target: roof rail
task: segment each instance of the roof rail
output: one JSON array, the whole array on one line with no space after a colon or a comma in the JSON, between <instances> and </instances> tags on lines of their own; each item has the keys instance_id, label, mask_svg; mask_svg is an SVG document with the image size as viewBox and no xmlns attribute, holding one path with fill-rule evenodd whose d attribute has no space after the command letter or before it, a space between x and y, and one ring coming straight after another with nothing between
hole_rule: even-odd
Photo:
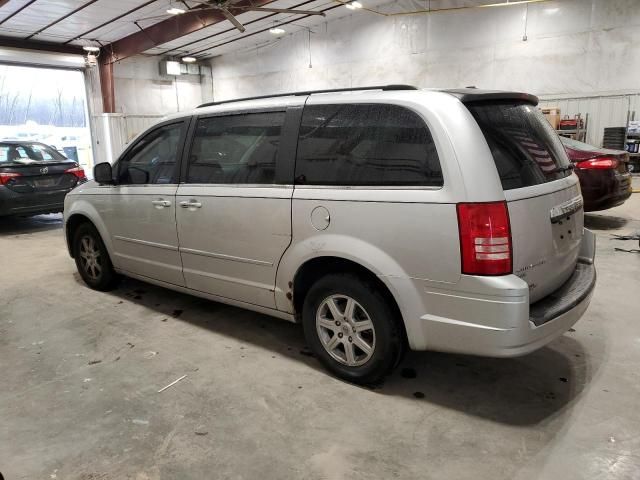
<instances>
[{"instance_id":1,"label":"roof rail","mask_svg":"<svg viewBox=\"0 0 640 480\"><path fill-rule=\"evenodd\" d=\"M294 92L257 96L214 102L210 102L199 105L197 108L212 106L229 103L251 100L255 100L272 98L290 96L305 96L314 94L325 93L348 92L353 91L376 90L388 91L411 90L419 90L414 86L398 84L400 85L373 86L363 87L328 89Z\"/></svg>"}]
</instances>

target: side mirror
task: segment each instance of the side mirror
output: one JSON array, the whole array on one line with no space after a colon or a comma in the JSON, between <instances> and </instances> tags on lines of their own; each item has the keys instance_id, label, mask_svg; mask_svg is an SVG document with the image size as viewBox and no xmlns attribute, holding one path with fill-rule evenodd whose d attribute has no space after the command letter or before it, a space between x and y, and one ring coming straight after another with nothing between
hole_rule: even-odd
<instances>
[{"instance_id":1,"label":"side mirror","mask_svg":"<svg viewBox=\"0 0 640 480\"><path fill-rule=\"evenodd\" d=\"M112 169L111 164L107 162L103 162L94 166L94 180L101 185L105 185L114 184Z\"/></svg>"}]
</instances>

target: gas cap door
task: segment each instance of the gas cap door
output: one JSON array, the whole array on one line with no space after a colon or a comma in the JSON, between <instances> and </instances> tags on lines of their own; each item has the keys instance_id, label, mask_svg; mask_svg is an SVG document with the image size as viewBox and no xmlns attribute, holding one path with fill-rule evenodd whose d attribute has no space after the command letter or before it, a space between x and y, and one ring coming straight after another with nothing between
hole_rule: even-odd
<instances>
[{"instance_id":1,"label":"gas cap door","mask_svg":"<svg viewBox=\"0 0 640 480\"><path fill-rule=\"evenodd\" d=\"M321 206L316 206L311 213L311 222L314 228L320 231L324 230L329 227L330 221L330 213L325 207Z\"/></svg>"}]
</instances>

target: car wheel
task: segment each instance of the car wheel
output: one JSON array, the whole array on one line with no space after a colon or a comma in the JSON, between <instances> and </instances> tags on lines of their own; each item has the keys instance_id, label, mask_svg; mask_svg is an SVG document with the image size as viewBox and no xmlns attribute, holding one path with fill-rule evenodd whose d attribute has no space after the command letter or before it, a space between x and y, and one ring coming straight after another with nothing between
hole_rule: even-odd
<instances>
[{"instance_id":1,"label":"car wheel","mask_svg":"<svg viewBox=\"0 0 640 480\"><path fill-rule=\"evenodd\" d=\"M84 223L78 227L75 233L73 243L73 251L76 264L79 273L87 285L91 288L96 290L105 291L111 290L117 283L118 277L114 270L107 251L99 234L93 225L88 223Z\"/></svg>"},{"instance_id":2,"label":"car wheel","mask_svg":"<svg viewBox=\"0 0 640 480\"><path fill-rule=\"evenodd\" d=\"M373 384L378 382L393 369L398 362L403 350L402 334L395 311L375 285L357 276L349 274L331 274L320 279L311 288L305 298L303 306L302 319L305 336L309 346L323 365L337 376L351 382L361 384Z\"/></svg>"}]
</instances>

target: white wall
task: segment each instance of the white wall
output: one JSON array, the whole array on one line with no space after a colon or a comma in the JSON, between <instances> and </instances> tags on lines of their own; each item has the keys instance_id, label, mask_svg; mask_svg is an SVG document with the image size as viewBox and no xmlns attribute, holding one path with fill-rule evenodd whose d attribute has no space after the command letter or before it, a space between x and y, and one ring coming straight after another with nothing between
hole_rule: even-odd
<instances>
[{"instance_id":1,"label":"white wall","mask_svg":"<svg viewBox=\"0 0 640 480\"><path fill-rule=\"evenodd\" d=\"M159 63L161 59L157 57L138 55L114 64L115 114L102 114L102 101L98 68L93 67L86 70L87 86L91 115L93 137L96 162L106 161L113 162L130 141L139 133L169 114L191 109L204 102L212 100L211 69L205 65L201 76L186 75L177 77L160 76Z\"/></svg>"},{"instance_id":2,"label":"white wall","mask_svg":"<svg viewBox=\"0 0 640 480\"><path fill-rule=\"evenodd\" d=\"M640 88L640 0L557 0L548 2L489 8L477 8L427 14L384 17L363 10L312 27L310 51L307 31L299 31L270 45L255 47L246 46L243 51L223 55L212 60L215 100L289 91L396 83L412 84L421 87L461 87L474 85L480 88L520 90L546 97L638 93ZM387 11L407 11L424 8L425 1L400 0L379 9ZM433 0L432 8L451 6L455 0ZM526 20L527 41L523 41ZM591 140L597 143L597 131ZM312 65L309 69L309 52Z\"/></svg>"},{"instance_id":3,"label":"white wall","mask_svg":"<svg viewBox=\"0 0 640 480\"><path fill-rule=\"evenodd\" d=\"M146 115L164 115L193 108L202 102L201 76L189 75L170 77L160 75L158 57L138 55L114 64L114 83L116 112L125 114Z\"/></svg>"}]
</instances>

